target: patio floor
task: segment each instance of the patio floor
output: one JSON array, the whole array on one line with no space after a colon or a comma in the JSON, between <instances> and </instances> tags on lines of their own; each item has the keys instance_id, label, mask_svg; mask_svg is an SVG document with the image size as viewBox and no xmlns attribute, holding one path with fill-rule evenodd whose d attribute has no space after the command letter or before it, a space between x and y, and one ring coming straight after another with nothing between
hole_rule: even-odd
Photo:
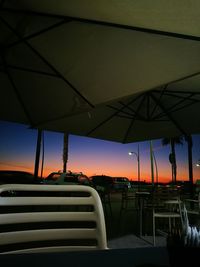
<instances>
[{"instance_id":1,"label":"patio floor","mask_svg":"<svg viewBox=\"0 0 200 267\"><path fill-rule=\"evenodd\" d=\"M146 247L153 246L152 227L152 217L151 213L146 213L144 218L145 224L143 221L143 232L141 238L139 235L139 214L138 210L134 205L130 205L128 210L124 210L120 216L121 200L121 193L111 193L111 211L108 205L104 206L106 224L107 232L108 244L109 248L125 248ZM156 246L166 246L166 238L162 236L156 236Z\"/></svg>"}]
</instances>

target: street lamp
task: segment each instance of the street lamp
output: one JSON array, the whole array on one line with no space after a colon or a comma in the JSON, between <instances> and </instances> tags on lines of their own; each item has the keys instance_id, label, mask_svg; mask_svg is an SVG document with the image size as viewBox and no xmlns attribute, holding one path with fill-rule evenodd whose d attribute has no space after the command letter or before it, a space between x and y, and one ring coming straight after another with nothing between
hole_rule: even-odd
<instances>
[{"instance_id":1,"label":"street lamp","mask_svg":"<svg viewBox=\"0 0 200 267\"><path fill-rule=\"evenodd\" d=\"M138 165L138 183L140 183L140 155L139 150L139 146L138 144L138 149L137 153L135 152L130 152L127 154L132 155L134 154L136 156Z\"/></svg>"},{"instance_id":2,"label":"street lamp","mask_svg":"<svg viewBox=\"0 0 200 267\"><path fill-rule=\"evenodd\" d=\"M156 183L158 186L158 169L155 155L153 149L153 144L151 140L150 142L150 154L151 168L151 172L152 184L154 187L154 165L155 163L156 173Z\"/></svg>"},{"instance_id":3,"label":"street lamp","mask_svg":"<svg viewBox=\"0 0 200 267\"><path fill-rule=\"evenodd\" d=\"M200 160L198 160L198 161L195 165L197 166L195 167L200 167Z\"/></svg>"}]
</instances>

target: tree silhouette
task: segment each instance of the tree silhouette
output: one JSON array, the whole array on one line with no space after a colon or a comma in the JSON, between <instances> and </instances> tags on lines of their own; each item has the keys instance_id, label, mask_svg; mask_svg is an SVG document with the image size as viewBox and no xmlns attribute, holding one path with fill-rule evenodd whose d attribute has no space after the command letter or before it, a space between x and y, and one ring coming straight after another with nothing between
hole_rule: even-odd
<instances>
[{"instance_id":1,"label":"tree silhouette","mask_svg":"<svg viewBox=\"0 0 200 267\"><path fill-rule=\"evenodd\" d=\"M63 172L67 172L67 168L68 154L68 133L64 133L63 146Z\"/></svg>"},{"instance_id":2,"label":"tree silhouette","mask_svg":"<svg viewBox=\"0 0 200 267\"><path fill-rule=\"evenodd\" d=\"M189 174L190 188L190 192L192 198L194 193L193 178L193 166L192 151L193 144L192 137L191 135L187 135L189 136L185 136L185 141L187 142L188 148L188 160Z\"/></svg>"},{"instance_id":3,"label":"tree silhouette","mask_svg":"<svg viewBox=\"0 0 200 267\"><path fill-rule=\"evenodd\" d=\"M171 151L169 155L169 160L171 164L172 170L172 182L176 182L177 172L176 156L175 145L177 144L182 145L183 143L183 137L181 136L175 136L177 137L172 137L168 138L168 137L162 139L162 145L169 145L170 143L171 147Z\"/></svg>"}]
</instances>

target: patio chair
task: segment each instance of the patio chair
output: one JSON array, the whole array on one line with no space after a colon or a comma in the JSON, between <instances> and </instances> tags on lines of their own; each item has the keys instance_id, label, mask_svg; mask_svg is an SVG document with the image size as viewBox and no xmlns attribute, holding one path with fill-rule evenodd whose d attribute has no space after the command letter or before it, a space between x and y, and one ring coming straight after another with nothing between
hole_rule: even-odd
<instances>
[{"instance_id":1,"label":"patio chair","mask_svg":"<svg viewBox=\"0 0 200 267\"><path fill-rule=\"evenodd\" d=\"M128 188L124 188L126 189L122 190L121 195L121 201L120 214L120 218L121 216L123 211L135 210L137 207L136 202L137 198L136 200L136 195L134 190L129 190Z\"/></svg>"},{"instance_id":2,"label":"patio chair","mask_svg":"<svg viewBox=\"0 0 200 267\"><path fill-rule=\"evenodd\" d=\"M197 198L191 199L185 199L184 201L187 209L187 213L190 214L196 215L200 215L200 193L199 191Z\"/></svg>"},{"instance_id":3,"label":"patio chair","mask_svg":"<svg viewBox=\"0 0 200 267\"><path fill-rule=\"evenodd\" d=\"M96 190L88 186L78 185L14 185L9 184L0 186L0 225L1 229L0 234L0 253L44 252L92 249L107 249L106 229L103 210L100 198Z\"/></svg>"},{"instance_id":4,"label":"patio chair","mask_svg":"<svg viewBox=\"0 0 200 267\"><path fill-rule=\"evenodd\" d=\"M156 243L156 219L161 221L160 226L163 229L159 229L159 232L166 236L167 237L174 229L182 227L182 202L179 197L178 195L174 194L174 192L167 194L165 191L163 195L162 193L164 192L159 192L154 195L153 211L153 244L155 247ZM168 221L166 225L165 223L167 218Z\"/></svg>"},{"instance_id":5,"label":"patio chair","mask_svg":"<svg viewBox=\"0 0 200 267\"><path fill-rule=\"evenodd\" d=\"M183 237L184 246L191 247L200 247L200 232L198 228L200 227L193 225L192 226L190 222L189 221L188 215L188 211L184 203L183 216L183 220L184 224L183 225L183 229L182 233Z\"/></svg>"},{"instance_id":6,"label":"patio chair","mask_svg":"<svg viewBox=\"0 0 200 267\"><path fill-rule=\"evenodd\" d=\"M110 214L112 218L112 213L111 196L111 192L110 187L106 187L98 186L99 185L95 186L96 191L97 191L101 199L104 210L105 215L106 217Z\"/></svg>"},{"instance_id":7,"label":"patio chair","mask_svg":"<svg viewBox=\"0 0 200 267\"><path fill-rule=\"evenodd\" d=\"M136 198L135 191L131 189L131 190L127 188L121 191L121 200L119 214L118 222L118 226L119 230L123 232L127 230L126 220L130 221L130 216L127 214L130 212L134 213L137 209L138 210L137 200ZM132 219L134 217L133 214L131 215Z\"/></svg>"}]
</instances>

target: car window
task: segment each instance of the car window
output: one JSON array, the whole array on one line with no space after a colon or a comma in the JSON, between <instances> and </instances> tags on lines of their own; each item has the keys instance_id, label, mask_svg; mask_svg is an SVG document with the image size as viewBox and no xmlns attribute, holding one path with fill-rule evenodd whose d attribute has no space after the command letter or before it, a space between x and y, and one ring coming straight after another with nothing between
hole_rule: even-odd
<instances>
[{"instance_id":1,"label":"car window","mask_svg":"<svg viewBox=\"0 0 200 267\"><path fill-rule=\"evenodd\" d=\"M112 184L113 182L113 181L112 177L106 176L94 176L93 175L92 180L94 183L94 184L98 185L107 186Z\"/></svg>"},{"instance_id":2,"label":"car window","mask_svg":"<svg viewBox=\"0 0 200 267\"><path fill-rule=\"evenodd\" d=\"M88 178L89 177L83 176L79 176L79 182L82 184L90 184L90 182Z\"/></svg>"},{"instance_id":3,"label":"car window","mask_svg":"<svg viewBox=\"0 0 200 267\"><path fill-rule=\"evenodd\" d=\"M64 182L78 183L78 177L73 175L66 175L64 178Z\"/></svg>"},{"instance_id":4,"label":"car window","mask_svg":"<svg viewBox=\"0 0 200 267\"><path fill-rule=\"evenodd\" d=\"M88 180L87 179L86 177L81 177L80 175L79 180L80 182L84 182Z\"/></svg>"},{"instance_id":5,"label":"car window","mask_svg":"<svg viewBox=\"0 0 200 267\"><path fill-rule=\"evenodd\" d=\"M119 182L124 182L124 179L122 178L116 178L116 181Z\"/></svg>"},{"instance_id":6,"label":"car window","mask_svg":"<svg viewBox=\"0 0 200 267\"><path fill-rule=\"evenodd\" d=\"M59 179L60 175L59 173L53 173L49 175L46 179L48 181L57 181Z\"/></svg>"},{"instance_id":7,"label":"car window","mask_svg":"<svg viewBox=\"0 0 200 267\"><path fill-rule=\"evenodd\" d=\"M115 178L115 181L120 182L128 182L128 179L126 178Z\"/></svg>"}]
</instances>

